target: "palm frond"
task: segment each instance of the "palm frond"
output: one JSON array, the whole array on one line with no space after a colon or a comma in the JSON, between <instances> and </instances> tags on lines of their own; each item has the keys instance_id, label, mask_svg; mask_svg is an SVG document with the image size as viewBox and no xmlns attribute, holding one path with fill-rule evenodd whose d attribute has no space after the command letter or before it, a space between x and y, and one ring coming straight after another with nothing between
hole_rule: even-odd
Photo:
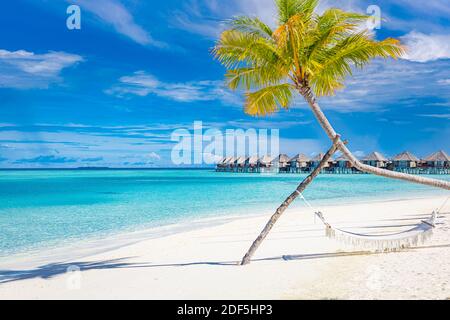
<instances>
[{"instance_id":1,"label":"palm frond","mask_svg":"<svg viewBox=\"0 0 450 320\"><path fill-rule=\"evenodd\" d=\"M331 48L321 53L321 59L316 60L315 68L308 78L313 87L315 94L319 96L329 95L333 95L337 89L342 88L344 79L348 76L352 74L353 67L361 68L370 62L373 58L398 58L403 54L404 50L397 39L387 39L379 42L371 39L365 31L347 37Z\"/></svg>"},{"instance_id":2,"label":"palm frond","mask_svg":"<svg viewBox=\"0 0 450 320\"><path fill-rule=\"evenodd\" d=\"M321 49L323 49L333 45L338 41L354 33L360 27L361 23L368 20L369 16L355 13L347 12L334 8L326 10L321 16L316 17L316 26L315 30L311 31L311 37L310 35L311 43L308 53L305 57L305 61L314 60L314 54Z\"/></svg>"},{"instance_id":3,"label":"palm frond","mask_svg":"<svg viewBox=\"0 0 450 320\"><path fill-rule=\"evenodd\" d=\"M230 24L233 30L237 30L241 32L258 36L268 39L271 39L273 32L269 26L263 22L258 18L254 17L238 16L231 19Z\"/></svg>"},{"instance_id":4,"label":"palm frond","mask_svg":"<svg viewBox=\"0 0 450 320\"><path fill-rule=\"evenodd\" d=\"M298 14L301 14L305 22L311 19L318 4L319 0L276 0L275 2L277 7L278 13L278 20L280 25L287 23L289 19Z\"/></svg>"},{"instance_id":5,"label":"palm frond","mask_svg":"<svg viewBox=\"0 0 450 320\"><path fill-rule=\"evenodd\" d=\"M298 0L276 0L275 2L277 7L279 24L282 25L286 23L292 16L296 14L297 11L296 8L298 4Z\"/></svg>"},{"instance_id":6,"label":"palm frond","mask_svg":"<svg viewBox=\"0 0 450 320\"><path fill-rule=\"evenodd\" d=\"M290 106L292 99L292 92L293 88L291 84L285 83L283 84L268 86L263 88L257 91L253 92L246 93L245 112L250 115L257 116L262 116L267 115L273 113L277 111L281 108L286 108L286 109Z\"/></svg>"},{"instance_id":7,"label":"palm frond","mask_svg":"<svg viewBox=\"0 0 450 320\"><path fill-rule=\"evenodd\" d=\"M312 19L312 18L319 3L319 0L299 0L296 9L296 14L300 13L305 17L305 21Z\"/></svg>"},{"instance_id":8,"label":"palm frond","mask_svg":"<svg viewBox=\"0 0 450 320\"><path fill-rule=\"evenodd\" d=\"M404 54L404 49L398 40L390 38L382 41L377 41L366 31L359 31L362 25L369 17L363 14L354 13L332 8L319 15L317 11L318 0L274 0L278 10L278 26L273 30L256 17L235 17L230 22L230 29L223 32L213 51L216 58L227 68L226 79L228 86L232 89L240 88L250 92L246 93L245 112L254 115L265 115L290 106L293 90L311 92L318 96L333 95L339 89L344 87L345 79L352 74L354 68L362 68L374 58L397 58Z\"/></svg>"},{"instance_id":9,"label":"palm frond","mask_svg":"<svg viewBox=\"0 0 450 320\"><path fill-rule=\"evenodd\" d=\"M276 47L272 42L253 34L246 33L236 30L227 30L222 33L221 37L212 51L218 61L220 61L227 69L231 69L241 67L251 67L261 65L272 65L281 60Z\"/></svg>"},{"instance_id":10,"label":"palm frond","mask_svg":"<svg viewBox=\"0 0 450 320\"><path fill-rule=\"evenodd\" d=\"M248 91L254 88L260 88L266 86L272 85L278 83L283 80L286 76L285 70L281 67L277 69L263 66L256 67L246 68L231 69L227 71L226 75L226 81L228 86L233 90L240 88L242 88Z\"/></svg>"}]
</instances>

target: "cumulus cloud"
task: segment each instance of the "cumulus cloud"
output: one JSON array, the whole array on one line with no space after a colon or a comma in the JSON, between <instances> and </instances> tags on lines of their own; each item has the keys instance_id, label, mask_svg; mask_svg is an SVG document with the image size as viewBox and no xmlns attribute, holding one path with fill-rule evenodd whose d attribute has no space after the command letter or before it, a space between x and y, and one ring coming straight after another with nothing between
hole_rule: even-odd
<instances>
[{"instance_id":1,"label":"cumulus cloud","mask_svg":"<svg viewBox=\"0 0 450 320\"><path fill-rule=\"evenodd\" d=\"M420 62L424 62L433 61L441 59L450 59L450 35L430 34L429 35L419 32L413 31L402 37L402 41L403 41L407 48L407 52L403 58L411 61Z\"/></svg>"},{"instance_id":2,"label":"cumulus cloud","mask_svg":"<svg viewBox=\"0 0 450 320\"><path fill-rule=\"evenodd\" d=\"M61 81L60 74L62 70L83 61L81 56L64 52L50 52L42 54L38 54L24 50L12 51L4 50L0 49L0 87L13 88L46 88L49 84Z\"/></svg>"},{"instance_id":3,"label":"cumulus cloud","mask_svg":"<svg viewBox=\"0 0 450 320\"><path fill-rule=\"evenodd\" d=\"M128 95L147 96L151 94L174 101L181 102L207 101L220 100L229 103L234 104L239 102L237 96L230 91L223 87L223 81L202 81L178 83L171 83L160 81L155 77L143 71L137 71L131 75L121 77L118 84L107 90L106 93L122 97Z\"/></svg>"}]
</instances>

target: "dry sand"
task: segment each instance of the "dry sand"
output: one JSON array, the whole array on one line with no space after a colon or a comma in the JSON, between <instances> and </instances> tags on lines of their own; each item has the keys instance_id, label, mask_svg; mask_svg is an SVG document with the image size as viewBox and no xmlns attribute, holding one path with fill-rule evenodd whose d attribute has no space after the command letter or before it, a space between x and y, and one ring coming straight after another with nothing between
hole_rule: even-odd
<instances>
[{"instance_id":1,"label":"dry sand","mask_svg":"<svg viewBox=\"0 0 450 320\"><path fill-rule=\"evenodd\" d=\"M449 204L441 213L440 223L431 239L424 245L394 253L370 254L359 252L357 248L346 248L324 236L323 227L318 221L315 225L311 209L291 209L282 217L257 253L252 264L242 267L235 265L267 221L269 215L236 219L227 223L142 241L72 261L53 258L33 264L33 261L15 260L0 265L0 299L234 299L450 299L450 255ZM374 202L321 208L330 222L352 231L376 234L410 229L422 219L428 218L432 210L441 205L444 197Z\"/></svg>"}]
</instances>

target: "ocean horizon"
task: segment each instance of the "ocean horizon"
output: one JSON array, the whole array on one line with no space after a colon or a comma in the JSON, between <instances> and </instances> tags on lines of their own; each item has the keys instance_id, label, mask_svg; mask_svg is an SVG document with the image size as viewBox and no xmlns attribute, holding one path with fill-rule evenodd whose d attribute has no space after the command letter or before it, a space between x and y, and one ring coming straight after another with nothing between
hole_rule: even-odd
<instances>
[{"instance_id":1,"label":"ocean horizon","mask_svg":"<svg viewBox=\"0 0 450 320\"><path fill-rule=\"evenodd\" d=\"M119 234L175 225L193 226L202 220L271 213L292 192L305 175L301 174L252 174L218 173L210 169L155 169L150 170L126 169L80 170L9 170L0 172L0 257L67 245L82 240L97 239ZM354 175L320 175L304 193L313 205L335 205L355 202L440 195L446 193L429 187L362 174ZM302 206L302 201L296 201L292 207Z\"/></svg>"}]
</instances>

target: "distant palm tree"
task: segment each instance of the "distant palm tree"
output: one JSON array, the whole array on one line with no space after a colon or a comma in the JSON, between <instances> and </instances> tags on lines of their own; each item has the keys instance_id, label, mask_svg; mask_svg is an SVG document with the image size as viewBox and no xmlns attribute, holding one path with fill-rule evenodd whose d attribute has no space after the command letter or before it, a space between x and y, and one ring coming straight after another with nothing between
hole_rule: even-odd
<instances>
[{"instance_id":1,"label":"distant palm tree","mask_svg":"<svg viewBox=\"0 0 450 320\"><path fill-rule=\"evenodd\" d=\"M343 88L345 78L352 74L353 67L362 68L375 58L397 58L403 55L404 49L398 40L391 38L380 41L375 40L369 31L360 27L370 18L365 15L343 11L335 8L328 9L320 16L316 11L319 0L275 0L278 13L278 26L274 31L266 24L256 17L235 17L230 22L230 28L222 33L213 51L216 58L227 68L226 79L228 86L232 89L244 88L246 92L245 112L250 115L263 116L276 112L281 108L287 109L293 103L294 92L300 93L310 106L315 116L330 139L335 140L337 134L317 103L316 97L335 95L336 90ZM449 182L395 172L362 164L349 150L341 140L337 139L336 146L356 168L362 171L386 177L414 182L450 190ZM270 230L271 226L266 226L265 230L255 242L241 263L248 263L253 253ZM274 221L269 222L272 226L282 213L277 210Z\"/></svg>"}]
</instances>

